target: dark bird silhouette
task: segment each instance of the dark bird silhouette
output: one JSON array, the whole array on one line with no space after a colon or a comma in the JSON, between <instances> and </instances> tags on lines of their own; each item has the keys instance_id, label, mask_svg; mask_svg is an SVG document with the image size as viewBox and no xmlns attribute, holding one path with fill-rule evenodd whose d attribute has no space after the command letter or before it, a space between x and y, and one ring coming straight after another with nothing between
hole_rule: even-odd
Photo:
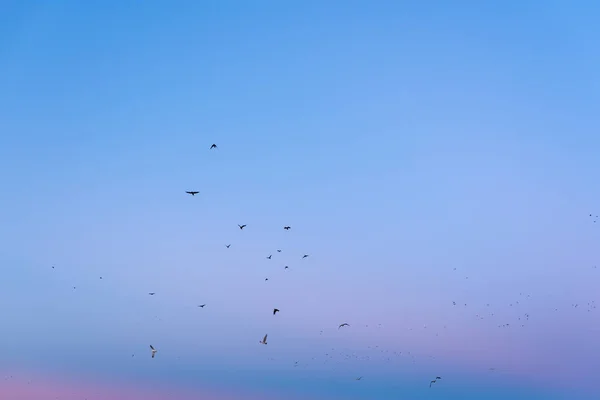
<instances>
[{"instance_id":1,"label":"dark bird silhouette","mask_svg":"<svg viewBox=\"0 0 600 400\"><path fill-rule=\"evenodd\" d=\"M151 357L154 358L157 351L151 344L150 347L152 355Z\"/></svg>"},{"instance_id":2,"label":"dark bird silhouette","mask_svg":"<svg viewBox=\"0 0 600 400\"><path fill-rule=\"evenodd\" d=\"M303 259L308 257L310 255L304 254L302 258L303 258Z\"/></svg>"},{"instance_id":3,"label":"dark bird silhouette","mask_svg":"<svg viewBox=\"0 0 600 400\"><path fill-rule=\"evenodd\" d=\"M196 191L186 191L186 193L191 195L194 196L200 192Z\"/></svg>"},{"instance_id":4,"label":"dark bird silhouette","mask_svg":"<svg viewBox=\"0 0 600 400\"><path fill-rule=\"evenodd\" d=\"M285 266L284 269L289 269L289 267L287 266Z\"/></svg>"},{"instance_id":5,"label":"dark bird silhouette","mask_svg":"<svg viewBox=\"0 0 600 400\"><path fill-rule=\"evenodd\" d=\"M265 281L268 281L268 278L265 278Z\"/></svg>"},{"instance_id":6,"label":"dark bird silhouette","mask_svg":"<svg viewBox=\"0 0 600 400\"><path fill-rule=\"evenodd\" d=\"M284 226L284 229L287 230L291 229L291 227L289 226Z\"/></svg>"},{"instance_id":7,"label":"dark bird silhouette","mask_svg":"<svg viewBox=\"0 0 600 400\"><path fill-rule=\"evenodd\" d=\"M213 150L211 149L217 149L218 148L216 144L212 144L209 149Z\"/></svg>"},{"instance_id":8,"label":"dark bird silhouette","mask_svg":"<svg viewBox=\"0 0 600 400\"><path fill-rule=\"evenodd\" d=\"M267 342L267 336L268 336L266 333L265 335L261 341L258 343L265 344L266 346Z\"/></svg>"},{"instance_id":9,"label":"dark bird silhouette","mask_svg":"<svg viewBox=\"0 0 600 400\"><path fill-rule=\"evenodd\" d=\"M358 381L362 379L362 376L355 379L356 380Z\"/></svg>"},{"instance_id":10,"label":"dark bird silhouette","mask_svg":"<svg viewBox=\"0 0 600 400\"><path fill-rule=\"evenodd\" d=\"M226 248L230 248L231 244L227 244L229 245L225 245Z\"/></svg>"},{"instance_id":11,"label":"dark bird silhouette","mask_svg":"<svg viewBox=\"0 0 600 400\"><path fill-rule=\"evenodd\" d=\"M339 325L338 329L340 329L342 327L347 326L351 326L347 323L343 323Z\"/></svg>"},{"instance_id":12,"label":"dark bird silhouette","mask_svg":"<svg viewBox=\"0 0 600 400\"><path fill-rule=\"evenodd\" d=\"M155 295L155 292L149 292L148 294L151 296Z\"/></svg>"},{"instance_id":13,"label":"dark bird silhouette","mask_svg":"<svg viewBox=\"0 0 600 400\"><path fill-rule=\"evenodd\" d=\"M283 250L278 249L277 252L281 252Z\"/></svg>"},{"instance_id":14,"label":"dark bird silhouette","mask_svg":"<svg viewBox=\"0 0 600 400\"><path fill-rule=\"evenodd\" d=\"M266 257L267 259L271 259L272 255L268 255L270 256Z\"/></svg>"},{"instance_id":15,"label":"dark bird silhouette","mask_svg":"<svg viewBox=\"0 0 600 400\"><path fill-rule=\"evenodd\" d=\"M281 310L277 309L276 307L273 311L273 315L274 315Z\"/></svg>"},{"instance_id":16,"label":"dark bird silhouette","mask_svg":"<svg viewBox=\"0 0 600 400\"><path fill-rule=\"evenodd\" d=\"M203 305L198 305L199 308L204 308L206 304L201 304Z\"/></svg>"},{"instance_id":17,"label":"dark bird silhouette","mask_svg":"<svg viewBox=\"0 0 600 400\"><path fill-rule=\"evenodd\" d=\"M243 228L246 227L246 224L242 225L237 224L239 225L238 226L241 230L245 229Z\"/></svg>"},{"instance_id":18,"label":"dark bird silhouette","mask_svg":"<svg viewBox=\"0 0 600 400\"><path fill-rule=\"evenodd\" d=\"M429 387L431 388L432 384L434 384L438 381L437 380L441 379L441 377L436 377L434 380L430 381L430 383Z\"/></svg>"}]
</instances>

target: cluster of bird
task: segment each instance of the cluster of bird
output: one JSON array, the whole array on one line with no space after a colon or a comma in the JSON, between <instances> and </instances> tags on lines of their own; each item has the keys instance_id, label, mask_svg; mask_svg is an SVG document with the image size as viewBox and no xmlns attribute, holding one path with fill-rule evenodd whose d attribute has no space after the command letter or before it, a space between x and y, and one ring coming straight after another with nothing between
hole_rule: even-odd
<instances>
[{"instance_id":1,"label":"cluster of bird","mask_svg":"<svg viewBox=\"0 0 600 400\"><path fill-rule=\"evenodd\" d=\"M498 325L499 328L510 328L511 326L520 325L522 328L525 327L525 322L529 321L529 313L523 313L515 320L515 324L506 323ZM483 307L480 312L475 315L479 321L485 319L483 310L490 310L490 303L487 304L482 304L479 306ZM593 300L587 303L587 311L590 312L596 309L596 304ZM513 300L515 301L505 304L511 307L517 307L523 304L516 299ZM153 345L150 345L151 358L154 359L158 351ZM442 378L437 376L428 383L430 388ZM531 297L529 294L519 293L519 299L523 301ZM259 342L260 344L267 345L268 334L265 334ZM351 355L340 353L340 355L344 355L346 359L353 358L359 358L355 353ZM194 190L184 192L192 196L195 196L201 192ZM345 327L350 327L350 324L345 322L338 325L338 330ZM272 315L275 316L281 311L277 308L272 308ZM245 224L238 224L238 228L243 231L248 226ZM598 216L594 217L593 213L588 215L595 224ZM217 144L212 144L209 149L210 150L218 149ZM333 358L333 353L326 353L325 356L329 359ZM492 312L487 312L485 316L492 317L496 315ZM292 226L286 225L282 228L286 231L290 230ZM305 259L309 257L309 254L303 254L300 259ZM398 356L402 355L402 352L391 352L395 355ZM207 304L199 304L198 308L204 308ZM354 379L357 381L360 381L364 378L361 376ZM224 244L227 249L231 248L231 244ZM452 306L457 306L457 301L452 301ZM272 257L272 253L266 257L269 261ZM149 292L149 296L154 296L156 292ZM579 304L572 304L572 307L577 308ZM462 308L466 309L467 303L460 302L465 305ZM300 362L296 361L294 366L298 366ZM414 359L410 352L407 352L408 355ZM494 368L489 368L490 372L496 369ZM278 254L283 250L277 249ZM453 271L457 271L457 268L453 268ZM388 351L380 350L384 353ZM288 269L287 265L283 268ZM370 326L366 325L364 326L368 328ZM468 279L467 275L464 279ZM264 281L268 281L267 277ZM76 289L75 285L72 289ZM557 307L554 311L558 311ZM380 323L378 327L382 327ZM413 330L413 328L409 328L409 330ZM596 269L596 266L591 267ZM422 327L427 329L427 326ZM376 348L380 346L373 346Z\"/></svg>"}]
</instances>

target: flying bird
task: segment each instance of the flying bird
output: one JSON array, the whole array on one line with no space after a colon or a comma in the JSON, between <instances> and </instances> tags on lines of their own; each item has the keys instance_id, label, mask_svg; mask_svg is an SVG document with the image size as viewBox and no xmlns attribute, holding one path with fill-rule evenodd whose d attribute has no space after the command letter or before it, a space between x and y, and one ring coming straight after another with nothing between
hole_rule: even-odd
<instances>
[{"instance_id":1,"label":"flying bird","mask_svg":"<svg viewBox=\"0 0 600 400\"><path fill-rule=\"evenodd\" d=\"M203 308L204 308L206 304L201 304L203 305L198 305L198 307Z\"/></svg>"},{"instance_id":2,"label":"flying bird","mask_svg":"<svg viewBox=\"0 0 600 400\"><path fill-rule=\"evenodd\" d=\"M231 244L227 244L229 245L225 245L226 248L230 248Z\"/></svg>"},{"instance_id":3,"label":"flying bird","mask_svg":"<svg viewBox=\"0 0 600 400\"><path fill-rule=\"evenodd\" d=\"M343 323L339 325L338 329L340 329L342 327L347 326L351 326L347 323Z\"/></svg>"},{"instance_id":4,"label":"flying bird","mask_svg":"<svg viewBox=\"0 0 600 400\"><path fill-rule=\"evenodd\" d=\"M186 193L191 195L194 196L200 192L196 191L186 191Z\"/></svg>"},{"instance_id":5,"label":"flying bird","mask_svg":"<svg viewBox=\"0 0 600 400\"><path fill-rule=\"evenodd\" d=\"M303 259L308 257L310 255L304 254L302 258L303 258Z\"/></svg>"},{"instance_id":6,"label":"flying bird","mask_svg":"<svg viewBox=\"0 0 600 400\"><path fill-rule=\"evenodd\" d=\"M436 377L434 380L430 381L430 383L429 387L431 388L432 384L434 384L438 381L437 380L441 379L441 377Z\"/></svg>"},{"instance_id":7,"label":"flying bird","mask_svg":"<svg viewBox=\"0 0 600 400\"><path fill-rule=\"evenodd\" d=\"M284 226L284 228L282 229L287 230L291 229L291 227L289 226Z\"/></svg>"},{"instance_id":8,"label":"flying bird","mask_svg":"<svg viewBox=\"0 0 600 400\"><path fill-rule=\"evenodd\" d=\"M155 295L155 292L154 292L147 293L151 296Z\"/></svg>"},{"instance_id":9,"label":"flying bird","mask_svg":"<svg viewBox=\"0 0 600 400\"><path fill-rule=\"evenodd\" d=\"M362 379L362 376L355 379L356 380L358 381Z\"/></svg>"},{"instance_id":10,"label":"flying bird","mask_svg":"<svg viewBox=\"0 0 600 400\"><path fill-rule=\"evenodd\" d=\"M152 356L150 357L154 358L157 351L151 344L150 347Z\"/></svg>"},{"instance_id":11,"label":"flying bird","mask_svg":"<svg viewBox=\"0 0 600 400\"><path fill-rule=\"evenodd\" d=\"M286 265L284 269L289 269L288 265L287 267Z\"/></svg>"},{"instance_id":12,"label":"flying bird","mask_svg":"<svg viewBox=\"0 0 600 400\"><path fill-rule=\"evenodd\" d=\"M239 225L238 226L241 230L245 229L243 228L246 227L246 224L242 225L237 224Z\"/></svg>"},{"instance_id":13,"label":"flying bird","mask_svg":"<svg viewBox=\"0 0 600 400\"><path fill-rule=\"evenodd\" d=\"M279 309L275 308L274 307L273 314L274 316L277 312L281 311Z\"/></svg>"},{"instance_id":14,"label":"flying bird","mask_svg":"<svg viewBox=\"0 0 600 400\"><path fill-rule=\"evenodd\" d=\"M209 149L211 150L214 149L218 149L217 145L216 144L212 144Z\"/></svg>"},{"instance_id":15,"label":"flying bird","mask_svg":"<svg viewBox=\"0 0 600 400\"><path fill-rule=\"evenodd\" d=\"M265 335L261 341L258 343L265 344L266 346L267 342L267 336L268 336L266 333Z\"/></svg>"},{"instance_id":16,"label":"flying bird","mask_svg":"<svg viewBox=\"0 0 600 400\"><path fill-rule=\"evenodd\" d=\"M268 255L270 256L266 257L267 259L271 259L272 255Z\"/></svg>"}]
</instances>

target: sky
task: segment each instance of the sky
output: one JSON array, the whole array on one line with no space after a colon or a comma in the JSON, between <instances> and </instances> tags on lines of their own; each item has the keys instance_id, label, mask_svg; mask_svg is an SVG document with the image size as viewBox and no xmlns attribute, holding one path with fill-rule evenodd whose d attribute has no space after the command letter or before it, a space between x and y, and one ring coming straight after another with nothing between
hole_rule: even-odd
<instances>
[{"instance_id":1,"label":"sky","mask_svg":"<svg viewBox=\"0 0 600 400\"><path fill-rule=\"evenodd\" d=\"M6 0L0 15L0 253L1 280L0 397L15 400L63 399L240 400L353 400L598 399L600 391L593 383L600 368L600 260L597 252L600 226L599 148L600 98L599 5L591 1L302 1L161 1L45 2ZM150 344L159 351L151 359ZM258 343L268 333L268 345Z\"/></svg>"}]
</instances>

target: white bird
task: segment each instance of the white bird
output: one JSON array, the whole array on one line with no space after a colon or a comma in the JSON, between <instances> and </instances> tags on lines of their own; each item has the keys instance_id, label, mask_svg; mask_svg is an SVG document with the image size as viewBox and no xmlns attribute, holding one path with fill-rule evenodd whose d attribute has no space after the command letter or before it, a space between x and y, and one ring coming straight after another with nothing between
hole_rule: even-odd
<instances>
[{"instance_id":1,"label":"white bird","mask_svg":"<svg viewBox=\"0 0 600 400\"><path fill-rule=\"evenodd\" d=\"M152 358L154 358L157 351L151 344L150 347L152 355Z\"/></svg>"},{"instance_id":2,"label":"white bird","mask_svg":"<svg viewBox=\"0 0 600 400\"><path fill-rule=\"evenodd\" d=\"M268 336L266 333L265 335L261 341L260 342L261 344L265 344L266 346L267 342L267 336Z\"/></svg>"}]
</instances>

